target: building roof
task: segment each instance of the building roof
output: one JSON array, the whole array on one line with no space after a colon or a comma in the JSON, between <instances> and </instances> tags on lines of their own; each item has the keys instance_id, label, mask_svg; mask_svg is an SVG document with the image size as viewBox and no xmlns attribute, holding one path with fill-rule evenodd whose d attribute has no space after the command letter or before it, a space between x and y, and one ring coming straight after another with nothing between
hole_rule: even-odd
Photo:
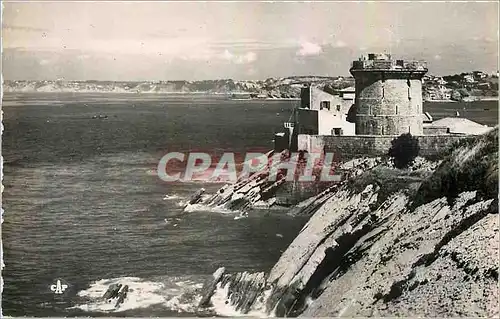
<instances>
[{"instance_id":1,"label":"building roof","mask_svg":"<svg viewBox=\"0 0 500 319\"><path fill-rule=\"evenodd\" d=\"M340 91L340 92L349 93L353 93L355 92L355 88L354 86L350 86L350 87L345 88L341 90Z\"/></svg>"},{"instance_id":2,"label":"building roof","mask_svg":"<svg viewBox=\"0 0 500 319\"><path fill-rule=\"evenodd\" d=\"M421 114L422 121L425 123L432 123L433 121L433 119L430 113L426 112L425 112Z\"/></svg>"},{"instance_id":3,"label":"building roof","mask_svg":"<svg viewBox=\"0 0 500 319\"><path fill-rule=\"evenodd\" d=\"M451 117L447 117L433 122L431 126L440 127L446 127L449 129L449 133L453 134L457 134L478 135L483 134L493 128L472 121L465 118L456 117L456 118Z\"/></svg>"}]
</instances>

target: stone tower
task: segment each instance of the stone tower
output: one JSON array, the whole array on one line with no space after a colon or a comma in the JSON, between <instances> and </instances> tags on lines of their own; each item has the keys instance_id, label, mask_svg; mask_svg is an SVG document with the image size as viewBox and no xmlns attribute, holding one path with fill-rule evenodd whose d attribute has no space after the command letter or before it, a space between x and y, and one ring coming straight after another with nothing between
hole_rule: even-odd
<instances>
[{"instance_id":1,"label":"stone tower","mask_svg":"<svg viewBox=\"0 0 500 319\"><path fill-rule=\"evenodd\" d=\"M423 135L422 106L422 78L427 71L426 62L415 61L392 60L390 55L384 54L370 54L353 62L350 71L355 79L356 94L355 99L356 114L355 123L355 131L357 135L398 135L409 132L413 135Z\"/></svg>"}]
</instances>

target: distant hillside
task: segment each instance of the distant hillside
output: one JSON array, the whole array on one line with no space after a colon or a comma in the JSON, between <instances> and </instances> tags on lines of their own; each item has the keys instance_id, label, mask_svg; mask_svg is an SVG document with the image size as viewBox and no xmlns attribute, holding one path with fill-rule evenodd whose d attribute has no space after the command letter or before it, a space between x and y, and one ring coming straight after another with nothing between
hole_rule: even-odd
<instances>
[{"instance_id":1,"label":"distant hillside","mask_svg":"<svg viewBox=\"0 0 500 319\"><path fill-rule=\"evenodd\" d=\"M238 97L294 98L300 98L300 88L306 84L312 84L330 93L334 93L339 90L354 85L354 79L350 77L297 76L281 78L269 78L265 80L248 80L240 81L229 79L194 81L142 81L138 82L122 81L115 82L111 81L4 81L4 92L24 92L28 93L37 92L112 93L159 94L181 94L193 93L234 95ZM423 99L428 100L453 100L457 101L465 99L497 98L498 94L498 76L477 71L441 77L426 75L423 79Z\"/></svg>"},{"instance_id":2,"label":"distant hillside","mask_svg":"<svg viewBox=\"0 0 500 319\"><path fill-rule=\"evenodd\" d=\"M5 81L3 85L4 92L24 92L28 93L37 92L45 92L106 93L157 93L161 94L178 93L234 94L242 94L271 97L272 98L298 98L300 95L300 88L305 84L309 84L313 83L323 88L332 90L345 88L353 84L353 78L332 77L300 76L274 79L270 78L265 80L249 81L237 81L230 79L195 81L153 81L131 82L96 81Z\"/></svg>"},{"instance_id":3,"label":"distant hillside","mask_svg":"<svg viewBox=\"0 0 500 319\"><path fill-rule=\"evenodd\" d=\"M236 95L241 94L270 97L273 98L298 98L300 95L300 88L305 84L309 84L313 83L323 88L332 90L345 88L353 84L353 78L331 77L305 76L296 76L276 79L270 78L265 80L253 81L237 81L229 79L219 80L191 81L153 81L131 82L93 81L5 81L3 86L4 92L30 93L39 92L47 92L102 93L158 93L162 94L177 93L235 94Z\"/></svg>"},{"instance_id":4,"label":"distant hillside","mask_svg":"<svg viewBox=\"0 0 500 319\"><path fill-rule=\"evenodd\" d=\"M458 101L470 99L498 98L498 74L489 74L479 71L475 71L471 72L439 77L428 75L424 77L423 95L426 100L451 100Z\"/></svg>"}]
</instances>

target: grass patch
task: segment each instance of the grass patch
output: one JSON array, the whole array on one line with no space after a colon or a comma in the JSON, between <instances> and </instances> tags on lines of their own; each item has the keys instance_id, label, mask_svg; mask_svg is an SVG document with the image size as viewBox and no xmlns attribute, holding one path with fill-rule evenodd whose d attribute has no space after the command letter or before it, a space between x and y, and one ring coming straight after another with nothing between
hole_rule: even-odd
<instances>
[{"instance_id":1,"label":"grass patch","mask_svg":"<svg viewBox=\"0 0 500 319\"><path fill-rule=\"evenodd\" d=\"M431 176L424 180L415 197L414 202L414 207L424 204L441 197L446 196L450 202L459 194L465 191L477 190L479 198L496 198L498 194L498 126L495 129L483 135L465 139L458 141L447 151L447 155L441 164Z\"/></svg>"}]
</instances>

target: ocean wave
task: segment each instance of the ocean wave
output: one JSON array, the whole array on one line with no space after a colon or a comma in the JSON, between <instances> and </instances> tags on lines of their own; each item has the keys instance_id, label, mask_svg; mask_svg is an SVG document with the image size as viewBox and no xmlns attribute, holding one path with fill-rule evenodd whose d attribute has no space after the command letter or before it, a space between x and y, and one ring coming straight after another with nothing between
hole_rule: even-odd
<instances>
[{"instance_id":1,"label":"ocean wave","mask_svg":"<svg viewBox=\"0 0 500 319\"><path fill-rule=\"evenodd\" d=\"M178 226L178 222L182 220L179 218L165 218L164 221L166 225L173 225L173 227L174 227Z\"/></svg>"},{"instance_id":2,"label":"ocean wave","mask_svg":"<svg viewBox=\"0 0 500 319\"><path fill-rule=\"evenodd\" d=\"M241 213L237 216L234 217L234 220L242 219L244 218L248 218L248 214L244 212L242 213Z\"/></svg>"},{"instance_id":3,"label":"ocean wave","mask_svg":"<svg viewBox=\"0 0 500 319\"><path fill-rule=\"evenodd\" d=\"M223 214L233 214L231 215L242 213L236 210L230 210L222 206L211 206L203 204L187 204L185 208L184 207L184 212L192 213L193 212L209 212Z\"/></svg>"},{"instance_id":4,"label":"ocean wave","mask_svg":"<svg viewBox=\"0 0 500 319\"><path fill-rule=\"evenodd\" d=\"M151 176L157 176L158 174L156 169L148 169L150 170L146 170L146 175Z\"/></svg>"},{"instance_id":5,"label":"ocean wave","mask_svg":"<svg viewBox=\"0 0 500 319\"><path fill-rule=\"evenodd\" d=\"M183 197L177 194L166 194L163 198L163 200L174 200L183 199L186 197Z\"/></svg>"},{"instance_id":6,"label":"ocean wave","mask_svg":"<svg viewBox=\"0 0 500 319\"><path fill-rule=\"evenodd\" d=\"M214 294L211 299L212 305L211 310L220 316L229 317L257 317L259 318L274 317L274 315L270 315L266 313L266 301L271 295L272 290L271 288L265 291L261 297L259 297L248 313L245 314L240 311L236 310L236 308L230 304L230 300L228 299L229 291L229 285L227 284L223 287L221 287L221 283L218 283Z\"/></svg>"},{"instance_id":7,"label":"ocean wave","mask_svg":"<svg viewBox=\"0 0 500 319\"><path fill-rule=\"evenodd\" d=\"M217 179L209 179L202 178L198 179L194 179L186 180L181 179L175 182L186 184L227 184L231 182L232 181L226 180L228 181Z\"/></svg>"},{"instance_id":8,"label":"ocean wave","mask_svg":"<svg viewBox=\"0 0 500 319\"><path fill-rule=\"evenodd\" d=\"M121 278L103 279L91 283L89 288L78 292L78 297L82 298L82 303L72 307L74 309L79 309L88 312L94 312L113 313L142 308L147 308L154 305L159 305L173 311L182 312L195 312L201 296L198 292L202 287L203 279L195 280L191 278L173 277L169 277L155 281L145 280L135 277L119 277ZM129 286L129 290L127 296L122 304L115 308L115 300L108 301L102 298L108 288L111 284L120 284Z\"/></svg>"},{"instance_id":9,"label":"ocean wave","mask_svg":"<svg viewBox=\"0 0 500 319\"><path fill-rule=\"evenodd\" d=\"M165 297L161 294L165 287L162 283L149 281L143 281L139 278L135 277L122 277L120 278L99 280L91 284L89 288L78 292L78 296L86 299L88 302L72 307L89 312L120 312L133 309L144 308L157 304L161 304L166 302ZM119 284L128 285L129 289L127 296L122 304L115 308L115 302L102 299L110 284Z\"/></svg>"},{"instance_id":10,"label":"ocean wave","mask_svg":"<svg viewBox=\"0 0 500 319\"><path fill-rule=\"evenodd\" d=\"M177 200L178 201L174 204L178 207L185 207L187 206L189 202L189 198L182 196L178 194L166 194L163 198L163 200L168 201L173 201Z\"/></svg>"}]
</instances>

